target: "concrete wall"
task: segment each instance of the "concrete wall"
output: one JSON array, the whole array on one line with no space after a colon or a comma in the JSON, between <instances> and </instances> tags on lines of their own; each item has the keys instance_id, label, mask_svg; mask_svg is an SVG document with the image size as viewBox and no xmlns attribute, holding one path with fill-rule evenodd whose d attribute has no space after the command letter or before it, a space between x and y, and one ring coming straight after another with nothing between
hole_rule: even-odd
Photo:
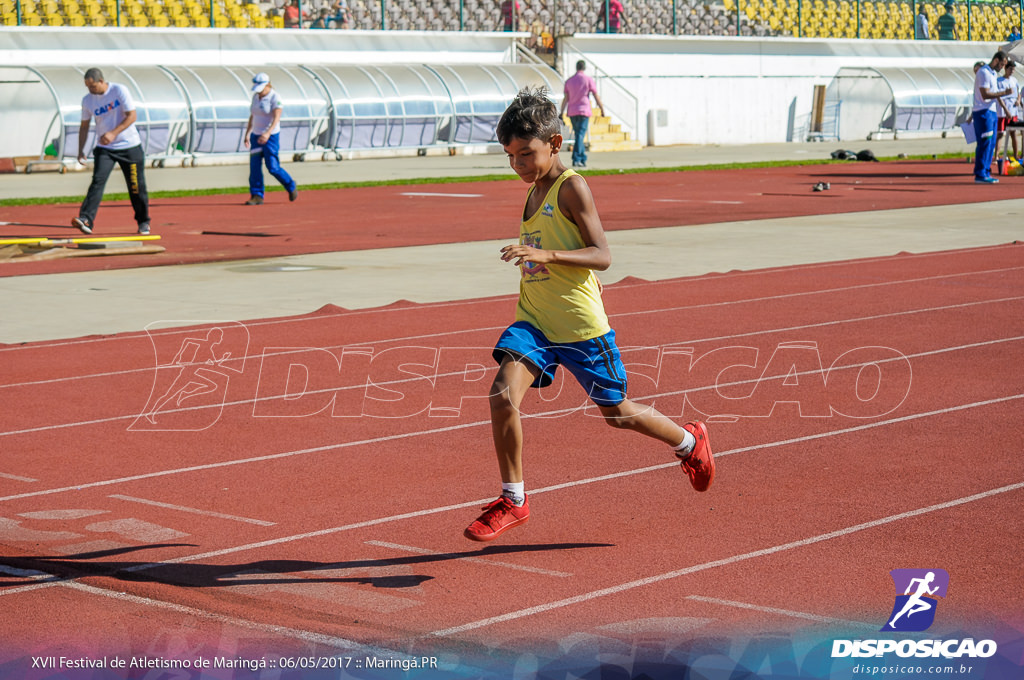
<instances>
[{"instance_id":1,"label":"concrete wall","mask_svg":"<svg viewBox=\"0 0 1024 680\"><path fill-rule=\"evenodd\" d=\"M500 63L509 61L513 42L511 36L528 34L452 32L338 31L251 29L38 27L7 27L0 27L0 65L13 66L64 65L87 66L95 64L120 65L247 66L280 64L467 63Z\"/></svg>"},{"instance_id":2,"label":"concrete wall","mask_svg":"<svg viewBox=\"0 0 1024 680\"><path fill-rule=\"evenodd\" d=\"M827 85L842 66L889 67L936 67L961 68L970 73L974 61L988 60L1001 45L993 43L965 42L750 38L580 35L567 39L560 56L562 73L572 72L580 55L596 68L608 74L635 96L639 110L634 114L630 109L630 99L609 88L606 97L603 83L601 95L616 120L622 122L639 140L649 140L657 145L765 143L800 141L811 111L814 85ZM662 110L666 125L648 128L648 112Z\"/></svg>"}]
</instances>

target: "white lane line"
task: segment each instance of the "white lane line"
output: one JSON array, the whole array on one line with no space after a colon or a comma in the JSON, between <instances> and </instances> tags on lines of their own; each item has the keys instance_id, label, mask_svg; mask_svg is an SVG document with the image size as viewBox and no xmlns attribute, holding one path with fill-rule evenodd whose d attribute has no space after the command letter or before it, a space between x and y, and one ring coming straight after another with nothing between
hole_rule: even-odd
<instances>
[{"instance_id":1,"label":"white lane line","mask_svg":"<svg viewBox=\"0 0 1024 680\"><path fill-rule=\"evenodd\" d=\"M456 553L445 553L417 547L372 540L365 542L366 544L415 554L433 556L448 556L459 561L513 569L538 574L559 577L571 577L572 574L564 572L539 568L496 560L484 557L475 557L461 556Z\"/></svg>"},{"instance_id":2,"label":"white lane line","mask_svg":"<svg viewBox=\"0 0 1024 680\"><path fill-rule=\"evenodd\" d=\"M494 498L487 498L367 520L349 524L197 554L132 567L127 571L139 571L168 564L189 562L267 547L410 519L473 507L490 502ZM829 432L748 446L716 453L716 458L738 453L761 450L822 439L915 420L1011 401L1024 398L1024 393L1011 396L936 410ZM650 472L678 467L678 460L629 470L542 487L531 491L532 496L563 489L579 487L595 483L625 478ZM73 490L79 487L69 487L64 490Z\"/></svg>"},{"instance_id":3,"label":"white lane line","mask_svg":"<svg viewBox=\"0 0 1024 680\"><path fill-rule=\"evenodd\" d=\"M719 204L743 204L743 201L719 200L682 199L666 198L660 198L658 199L652 199L652 202L683 203L696 203Z\"/></svg>"},{"instance_id":4,"label":"white lane line","mask_svg":"<svg viewBox=\"0 0 1024 680\"><path fill-rule=\"evenodd\" d=\"M137 605L172 611L181 614L272 635L292 638L304 642L322 645L337 649L355 651L361 653L386 655L393 657L402 657L402 653L362 644L348 639L297 629L245 620L183 605L96 587L73 580L44 581L36 585L0 590L0 597L23 593L46 587L60 586ZM51 579L57 578L47 575Z\"/></svg>"},{"instance_id":5,"label":"white lane line","mask_svg":"<svg viewBox=\"0 0 1024 680\"><path fill-rule=\"evenodd\" d=\"M9 479L15 481L20 481L30 483L38 482L39 480L32 478L26 477L5 473L0 472L0 478Z\"/></svg>"},{"instance_id":6,"label":"white lane line","mask_svg":"<svg viewBox=\"0 0 1024 680\"><path fill-rule=\"evenodd\" d=\"M1003 494L1024 489L1023 481L972 495L912 510L786 543L635 580L556 601L503 614L432 632L424 637L446 637L559 609L643 587L712 569L729 566L742 562L816 544L893 523L940 511Z\"/></svg>"},{"instance_id":7,"label":"white lane line","mask_svg":"<svg viewBox=\"0 0 1024 680\"><path fill-rule=\"evenodd\" d=\"M414 197L434 197L457 198L479 198L484 196L484 194L472 193L456 193L434 192L402 192L398 195Z\"/></svg>"},{"instance_id":8,"label":"white lane line","mask_svg":"<svg viewBox=\"0 0 1024 680\"><path fill-rule=\"evenodd\" d=\"M414 436L443 433L491 423L487 420L409 433L403 433L356 441L329 444L321 446L241 459L205 464L141 474L89 483L75 485L42 491L18 494L0 497L0 501L4 501L105 486L190 472L196 472L250 463L274 460L356 446L382 443ZM486 503L493 499L479 502Z\"/></svg>"},{"instance_id":9,"label":"white lane line","mask_svg":"<svg viewBox=\"0 0 1024 680\"><path fill-rule=\"evenodd\" d=\"M489 420L481 420L462 424L366 439L338 443L253 457L172 469L51 489L41 490L0 497L0 502L24 498L54 494L184 473L200 471L341 449L364 445L369 445L409 438L455 431L491 424ZM693 392L718 389L723 387L757 383L761 381L814 374L819 371L805 371L786 375L766 376L723 384L717 384L662 393L633 397L638 402ZM1015 395L981 402L903 417L909 419L1020 398L1024 395ZM968 347L975 347L1021 340L1024 336L972 344L968 346L929 351L919 356L925 356L955 351ZM902 355L896 358L838 367L844 369L855 368L915 358L920 355ZM528 417L549 417L578 411L578 406L529 415ZM854 431L902 420L894 419L846 429L836 432ZM821 435L811 435L811 439Z\"/></svg>"},{"instance_id":10,"label":"white lane line","mask_svg":"<svg viewBox=\"0 0 1024 680\"><path fill-rule=\"evenodd\" d=\"M733 339L846 324L851 324L936 311L944 311L982 305L1024 300L1024 296L949 305L875 315L778 328L758 330L719 336L675 341L669 344L675 346ZM97 419L39 426L17 430L0 432L0 437L67 428L138 419L139 414L126 414ZM239 400L217 404L209 404L171 409L163 412L167 414L203 410L212 408L231 407L279 400L289 395L273 395L268 397ZM304 395L312 395L356 389L365 389L365 385L352 385L308 391ZM420 380L420 378L410 378L374 383L381 386L394 385ZM268 353L267 356L281 356L291 353L300 353L305 348L299 348L290 352ZM466 374L462 371L441 374L435 377L449 377ZM982 346L987 343L976 343L972 345L964 345L959 348ZM363 345L336 346L328 349L339 349L343 347L359 347ZM992 342L1012 341L1018 338L998 339ZM58 382L64 379L56 379L42 382ZM135 370L152 372L153 368ZM951 351L958 348L948 348L939 351ZM924 356L928 354L909 355L909 356Z\"/></svg>"},{"instance_id":11,"label":"white lane line","mask_svg":"<svg viewBox=\"0 0 1024 680\"><path fill-rule=\"evenodd\" d=\"M893 282L875 283L738 300L630 311L609 314L609 319L654 314L693 311L736 304L759 303L808 295L827 294L869 287L893 285L905 282ZM871 316L822 322L810 325L750 332L744 335L782 331L875 319L986 304L996 304L1024 299L1023 295L1002 298L982 300L880 314ZM365 347L382 344L423 340L450 336L502 330L507 325L500 325L368 340L320 348L329 350L334 349ZM147 367L80 375L66 376L42 380L0 384L0 389L132 374L152 371L154 367ZM245 356L228 359L223 363L229 364L262 358L264 354L256 356ZM265 354L265 356L280 356L301 351L307 348L295 348L287 351ZM906 281L915 282L959 276L964 274L954 274ZM992 270L979 273L990 273L1005 270ZM701 340L688 340L684 342L697 342ZM704 338L710 340L720 338Z\"/></svg>"},{"instance_id":12,"label":"white lane line","mask_svg":"<svg viewBox=\"0 0 1024 680\"><path fill-rule=\"evenodd\" d=\"M1007 267L995 269L952 273L894 281L878 282L761 297L668 308L661 310L644 310L609 315L613 318L657 311L680 311L749 303L755 303L813 295L821 295L875 287L890 286L977 275L987 275L1020 270L1024 267ZM488 299L417 305L413 307L394 307L347 311L339 314L309 315L299 318L281 318L269 320L241 322L246 328L282 324L288 324L323 320L371 313L421 311L445 307L460 307L483 303L493 304L495 300L515 300L517 295L506 295ZM147 332L120 335L58 341L42 344L25 344L0 346L0 352L45 348L100 342L109 342L150 337ZM623 285L621 288L677 283L677 279ZM717 279L758 274L768 270L757 270L753 272L740 272L718 275ZM434 337L488 329L469 329L465 330L410 337ZM157 336L183 334L187 329L174 328L152 335ZM809 265L805 268L836 266L845 263L827 263L822 265ZM789 267L784 269L802 269L802 267ZM407 339L395 337L394 341ZM354 347L358 343L349 343Z\"/></svg>"},{"instance_id":13,"label":"white lane line","mask_svg":"<svg viewBox=\"0 0 1024 680\"><path fill-rule=\"evenodd\" d=\"M275 526L277 523L266 521L242 517L206 510L170 504L162 502L117 494L109 495L110 498L132 502L189 513L253 524L261 526Z\"/></svg>"},{"instance_id":14,"label":"white lane line","mask_svg":"<svg viewBox=\"0 0 1024 680\"><path fill-rule=\"evenodd\" d=\"M690 595L686 599L705 603L750 610L829 624L836 624L846 626L864 627L873 630L878 630L878 623L869 623L823 616L802 612L771 607L704 596Z\"/></svg>"}]
</instances>

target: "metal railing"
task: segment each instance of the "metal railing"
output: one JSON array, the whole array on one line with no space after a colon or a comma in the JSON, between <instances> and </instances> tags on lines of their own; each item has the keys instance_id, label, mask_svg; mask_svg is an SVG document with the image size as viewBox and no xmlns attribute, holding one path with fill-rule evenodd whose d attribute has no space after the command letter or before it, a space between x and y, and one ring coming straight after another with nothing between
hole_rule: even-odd
<instances>
[{"instance_id":1,"label":"metal railing","mask_svg":"<svg viewBox=\"0 0 1024 680\"><path fill-rule=\"evenodd\" d=\"M640 103L637 97L613 77L595 65L588 60L588 64L592 71L604 109L602 114L622 123L624 130L636 138L639 132ZM567 55L574 55L580 59L585 59L583 53L572 47L567 47L566 52L566 58L570 61L575 61Z\"/></svg>"}]
</instances>

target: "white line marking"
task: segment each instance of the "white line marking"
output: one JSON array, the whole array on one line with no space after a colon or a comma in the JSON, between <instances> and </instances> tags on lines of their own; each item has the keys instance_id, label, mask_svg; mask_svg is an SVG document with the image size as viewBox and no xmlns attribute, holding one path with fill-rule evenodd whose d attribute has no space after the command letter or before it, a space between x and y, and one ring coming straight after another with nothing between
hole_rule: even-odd
<instances>
[{"instance_id":1,"label":"white line marking","mask_svg":"<svg viewBox=\"0 0 1024 680\"><path fill-rule=\"evenodd\" d=\"M38 482L39 480L32 478L26 477L10 474L0 472L0 478L11 479L9 480L20 481L30 483Z\"/></svg>"},{"instance_id":2,"label":"white line marking","mask_svg":"<svg viewBox=\"0 0 1024 680\"><path fill-rule=\"evenodd\" d=\"M212 517L254 524L261 526L275 526L277 523L260 520L242 517L205 510L170 504L146 499L116 494L108 496L111 498L153 506Z\"/></svg>"},{"instance_id":3,"label":"white line marking","mask_svg":"<svg viewBox=\"0 0 1024 680\"><path fill-rule=\"evenodd\" d=\"M978 273L999 273L1007 270L988 270L983 272L972 272L893 282L874 283L754 298L651 309L609 314L610 319L651 314L690 311L738 304L757 303L803 296L844 292L856 289L955 277ZM327 347L322 349L339 349L345 347L360 347L390 343L500 330L505 329L506 325L473 328L362 341ZM818 323L811 327L894 316L985 304L991 304L1024 299L1020 296L1016 296L904 311L853 319ZM0 384L0 388L17 387L153 371L153 367L148 367L73 376L65 376L43 380L4 384ZM239 357L228 359L223 363L232 363L259 359L264 355ZM760 332L773 332L803 328L798 326L785 329L770 329ZM266 356L280 356L290 352L279 352ZM262 324L248 323L246 327ZM305 321L301 319L292 321ZM153 333L158 336L163 334Z\"/></svg>"},{"instance_id":4,"label":"white line marking","mask_svg":"<svg viewBox=\"0 0 1024 680\"><path fill-rule=\"evenodd\" d=\"M188 562L220 556L358 529L472 507L489 502L494 498L487 498L363 521L234 547L166 560L159 563L144 564L128 569L128 571L139 571L168 564ZM761 450L832 437L889 425L975 408L1024 398L1024 393L1011 396L947 408L818 434L749 446L716 453L716 458L743 452ZM679 466L677 461L655 465L557 484L532 490L530 494L535 495L568 488L580 487L589 484L628 477ZM57 491L74 490L79 487L70 487Z\"/></svg>"},{"instance_id":5,"label":"white line marking","mask_svg":"<svg viewBox=\"0 0 1024 680\"><path fill-rule=\"evenodd\" d=\"M429 637L446 637L574 605L700 572L819 543L892 523L951 508L1001 494L1024 489L1023 481L961 498L889 516L795 541L721 559L635 580L556 601L428 633Z\"/></svg>"},{"instance_id":6,"label":"white line marking","mask_svg":"<svg viewBox=\"0 0 1024 680\"><path fill-rule=\"evenodd\" d=\"M299 318L280 318L258 321L249 321L242 323L248 328L285 324L301 323L361 315L415 311L427 311L447 307L465 307L480 304L493 305L496 300L515 300L518 296L514 294L489 298L438 303L422 303L412 307L392 307L345 311L337 314L309 315ZM838 292L868 287L898 285L905 283L916 283L938 279L1008 272L1020 270L1024 267L1007 267L998 269L963 272L896 281L878 282L831 289L825 289L780 295L674 308L679 310L751 302L761 302L774 299ZM84 338L44 343L0 346L0 352L35 349L102 342L112 342L150 337L148 333L128 333L109 336ZM833 262L820 264L793 266L744 272L734 272L713 275L716 280L727 278L751 276L786 270L802 270L849 265L849 262ZM667 279L626 285L616 284L618 289L675 284L679 284L679 279ZM188 333L188 328L173 328L161 333L152 333L157 336ZM888 260L893 256L857 260L861 263ZM949 256L949 251L941 253L906 256L913 258L941 255ZM995 246L990 249L1002 248L1006 246Z\"/></svg>"},{"instance_id":7,"label":"white line marking","mask_svg":"<svg viewBox=\"0 0 1024 680\"><path fill-rule=\"evenodd\" d=\"M364 542L367 544L421 555L438 556L448 555L459 561L513 569L527 572L559 577L572 577L570 573L533 567L491 559L484 557L475 557L461 556L457 553L446 553L410 546L372 540Z\"/></svg>"},{"instance_id":8,"label":"white line marking","mask_svg":"<svg viewBox=\"0 0 1024 680\"><path fill-rule=\"evenodd\" d=\"M661 198L659 199L652 199L653 202L684 203L696 203L719 204L743 204L743 201L715 200L684 199L677 199Z\"/></svg>"},{"instance_id":9,"label":"white line marking","mask_svg":"<svg viewBox=\"0 0 1024 680\"><path fill-rule=\"evenodd\" d=\"M824 623L832 624L849 625L867 628L873 630L878 630L878 623L869 623L858 621L854 621L777 608L696 595L689 595L686 599L717 605L753 610L760 612L774 614Z\"/></svg>"},{"instance_id":10,"label":"white line marking","mask_svg":"<svg viewBox=\"0 0 1024 680\"><path fill-rule=\"evenodd\" d=\"M484 196L484 194L470 193L456 193L434 192L403 192L399 195L414 197L440 197L471 198L479 198Z\"/></svg>"},{"instance_id":11,"label":"white line marking","mask_svg":"<svg viewBox=\"0 0 1024 680\"><path fill-rule=\"evenodd\" d=\"M980 305L1024 300L1024 296L1014 297L948 305L861 317L778 328L750 331L734 334L685 340L671 341L671 345L691 344L732 339L830 326L863 322L908 315L962 308ZM139 414L126 414L91 420L40 426L12 431L0 432L0 437L44 431L137 419ZM229 402L171 409L162 413L168 414L201 410L212 408L230 407L278 400L288 395L273 395L259 399L255 398ZM304 394L311 395L353 389L366 389L364 384L309 391ZM419 380L419 378L410 378L377 383L383 386ZM327 349L339 349L343 347L362 347L362 343L332 347ZM437 377L448 377L464 374L459 372L442 374ZM976 347L990 343L973 343L959 348ZM992 342L1000 342L1016 340L1024 336L1013 338L1000 339ZM291 352L282 352L266 356L282 356ZM378 344L389 341L381 340L371 344ZM65 379L38 382L59 382ZM926 356L927 353L908 356ZM294 352L302 352L301 347ZM149 371L154 369L134 369ZM951 351L955 348L938 351ZM401 338L406 340L415 338Z\"/></svg>"},{"instance_id":12,"label":"white line marking","mask_svg":"<svg viewBox=\"0 0 1024 680\"><path fill-rule=\"evenodd\" d=\"M255 622L215 613L200 609L126 593L106 590L74 581L64 581L60 585L95 595L99 595L124 602L163 609L186 615L274 635L296 639L308 643L318 644L342 650L352 650L363 653L402 657L402 653L362 644L349 639L275 625Z\"/></svg>"},{"instance_id":13,"label":"white line marking","mask_svg":"<svg viewBox=\"0 0 1024 680\"><path fill-rule=\"evenodd\" d=\"M266 455L154 472L51 489L30 492L0 497L0 502L79 490L183 473L194 472L291 457L363 445L368 445L414 437L454 431L492 424L489 419L461 424L367 439L337 443ZM806 371L801 373L757 378L720 385L713 385L643 396L634 397L635 402L687 393L758 382L767 379L785 378L789 375L804 375L818 371ZM548 417L576 411L578 407L533 414L529 417ZM1015 395L967 405L967 407L990 404L1023 397L1024 395ZM989 345L1024 339L1024 335L1014 338L974 343L969 347ZM921 356L956 351L964 347L957 347L925 352ZM896 419L847 429L852 431L900 420ZM923 414L928 415L961 409L966 407L959 406ZM915 358L919 355L902 355L892 361ZM859 364L840 368L854 368L871 364ZM904 416L910 419L923 416L919 415ZM884 360L871 363L884 363L890 360Z\"/></svg>"}]
</instances>

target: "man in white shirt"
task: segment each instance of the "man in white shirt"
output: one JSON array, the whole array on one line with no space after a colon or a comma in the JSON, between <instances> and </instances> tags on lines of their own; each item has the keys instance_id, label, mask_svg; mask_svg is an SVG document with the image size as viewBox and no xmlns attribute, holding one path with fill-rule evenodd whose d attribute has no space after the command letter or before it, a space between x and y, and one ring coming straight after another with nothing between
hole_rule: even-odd
<instances>
[{"instance_id":1,"label":"man in white shirt","mask_svg":"<svg viewBox=\"0 0 1024 680\"><path fill-rule=\"evenodd\" d=\"M83 98L79 139L78 161L84 164L87 158L85 148L91 121L96 120L93 177L77 217L72 219L72 224L84 233L91 234L107 180L115 164L120 166L125 178L139 234L150 234L150 220L144 171L145 157L139 133L135 125L138 115L130 93L123 85L106 82L100 69L91 67L84 73L84 83L90 93Z\"/></svg>"},{"instance_id":2,"label":"man in white shirt","mask_svg":"<svg viewBox=\"0 0 1024 680\"><path fill-rule=\"evenodd\" d=\"M1015 64L1011 59L1004 68L1004 75L997 80L997 87L1001 90L1009 88L1011 92L1000 99L1000 106L998 112L998 135L996 145L997 154L1003 135L1009 135L1009 141L1012 145L1014 158L1020 158L1017 136L1017 129L1010 125L1018 122L1020 114L1020 94L1017 81L1013 76Z\"/></svg>"},{"instance_id":3,"label":"man in white shirt","mask_svg":"<svg viewBox=\"0 0 1024 680\"><path fill-rule=\"evenodd\" d=\"M975 77L973 109L973 123L977 142L974 169L974 182L981 184L993 184L999 181L991 175L991 166L996 144L997 110L1000 98L1011 93L1010 89L998 90L998 77L995 72L1002 70L1008 61L1007 55L999 50L993 57L990 63L979 68Z\"/></svg>"},{"instance_id":4,"label":"man in white shirt","mask_svg":"<svg viewBox=\"0 0 1024 680\"><path fill-rule=\"evenodd\" d=\"M279 157L280 143L279 136L283 106L279 96L272 86L269 76L265 73L258 73L252 80L251 91L253 95L250 108L250 113L243 140L246 147L250 149L250 173L249 177L250 197L245 205L263 205L265 189L262 166L265 162L268 172L286 189L290 201L295 201L298 195L296 182L280 164Z\"/></svg>"},{"instance_id":5,"label":"man in white shirt","mask_svg":"<svg viewBox=\"0 0 1024 680\"><path fill-rule=\"evenodd\" d=\"M919 8L919 12L915 19L915 40L926 40L930 39L929 32L929 25L927 16L925 11L925 7L922 3Z\"/></svg>"}]
</instances>

